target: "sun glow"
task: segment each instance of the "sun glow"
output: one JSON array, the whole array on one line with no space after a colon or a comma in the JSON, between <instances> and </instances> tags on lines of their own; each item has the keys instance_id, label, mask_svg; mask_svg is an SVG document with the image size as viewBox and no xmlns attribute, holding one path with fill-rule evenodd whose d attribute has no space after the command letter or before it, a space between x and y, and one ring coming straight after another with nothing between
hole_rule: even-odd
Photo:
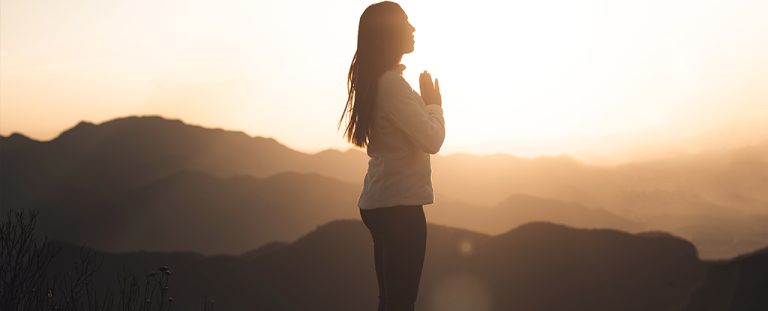
<instances>
[{"instance_id":1,"label":"sun glow","mask_svg":"<svg viewBox=\"0 0 768 311\"><path fill-rule=\"evenodd\" d=\"M760 6L765 13L768 5L742 1L733 5L684 1L660 2L625 2L607 1L487 2L471 6L462 3L444 2L438 4L413 1L404 5L416 30L416 52L404 59L412 70L406 73L413 86L417 89L417 73L426 68L441 80L449 134L446 147L452 150L470 149L475 152L488 153L499 151L530 155L590 150L598 152L610 144L622 147L659 140L661 135L667 139L679 139L730 123L744 124L747 120L756 128L767 129L765 123L749 116L756 114L768 119L768 91L758 85L768 85L768 43L746 49L759 37L768 38L768 29L758 15L743 11L745 5ZM733 79L739 80L744 84L734 84ZM731 23L724 26L723 19Z\"/></svg>"}]
</instances>

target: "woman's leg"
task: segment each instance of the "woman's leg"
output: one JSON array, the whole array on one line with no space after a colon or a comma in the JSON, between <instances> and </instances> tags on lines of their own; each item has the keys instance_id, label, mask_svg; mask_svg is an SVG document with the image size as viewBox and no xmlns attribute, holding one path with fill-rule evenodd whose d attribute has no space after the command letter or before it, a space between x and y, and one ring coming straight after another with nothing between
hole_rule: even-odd
<instances>
[{"instance_id":1,"label":"woman's leg","mask_svg":"<svg viewBox=\"0 0 768 311\"><path fill-rule=\"evenodd\" d=\"M380 208L369 210L360 210L363 221L371 232L374 242L374 253L379 291L379 311L410 311L414 310L424 260L426 244L426 222L422 206L400 206Z\"/></svg>"},{"instance_id":2,"label":"woman's leg","mask_svg":"<svg viewBox=\"0 0 768 311\"><path fill-rule=\"evenodd\" d=\"M379 293L378 296L378 311L385 311L385 297L386 297L383 272L383 243L380 236L380 230L379 217L378 217L366 210L360 210L361 216L364 223L371 233L374 246L374 261Z\"/></svg>"},{"instance_id":3,"label":"woman's leg","mask_svg":"<svg viewBox=\"0 0 768 311\"><path fill-rule=\"evenodd\" d=\"M383 218L385 223L382 227L383 257L383 265L384 287L386 311L413 311L417 297L426 248L426 222L422 205L415 206L400 206L383 208L388 212Z\"/></svg>"}]
</instances>

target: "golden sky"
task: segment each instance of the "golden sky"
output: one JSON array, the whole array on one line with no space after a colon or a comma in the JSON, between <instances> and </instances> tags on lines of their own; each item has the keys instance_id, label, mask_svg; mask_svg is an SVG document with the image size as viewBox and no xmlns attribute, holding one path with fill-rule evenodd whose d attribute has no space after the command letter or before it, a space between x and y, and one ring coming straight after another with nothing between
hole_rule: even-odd
<instances>
[{"instance_id":1,"label":"golden sky","mask_svg":"<svg viewBox=\"0 0 768 311\"><path fill-rule=\"evenodd\" d=\"M723 0L719 1L685 0L620 1L616 0L480 1L400 1L416 30L416 51L404 59L406 77L417 90L417 74L425 68L440 78L448 133L442 153L509 153L525 156L573 154L585 159L616 160L673 147L680 149L743 143L766 137L768 126L768 1ZM97 123L128 115L159 115L205 126L244 131L251 135L272 137L299 151L314 152L329 148L346 149L350 147L335 128L346 98L345 77L355 46L358 18L370 1L291 1L89 0L67 1L33 0L0 0L0 135L18 132L44 141L83 120Z\"/></svg>"}]
</instances>

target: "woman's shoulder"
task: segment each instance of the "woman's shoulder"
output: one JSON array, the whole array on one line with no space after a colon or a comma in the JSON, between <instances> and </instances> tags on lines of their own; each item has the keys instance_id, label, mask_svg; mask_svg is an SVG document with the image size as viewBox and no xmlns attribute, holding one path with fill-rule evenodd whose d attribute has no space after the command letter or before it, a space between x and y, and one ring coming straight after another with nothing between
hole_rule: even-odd
<instances>
[{"instance_id":1,"label":"woman's shoulder","mask_svg":"<svg viewBox=\"0 0 768 311\"><path fill-rule=\"evenodd\" d=\"M385 91L382 93L399 92L409 92L413 90L409 83L408 83L400 73L394 70L386 70L382 75L379 80L379 90Z\"/></svg>"},{"instance_id":2,"label":"woman's shoulder","mask_svg":"<svg viewBox=\"0 0 768 311\"><path fill-rule=\"evenodd\" d=\"M388 83L390 84L395 83L400 83L401 81L405 81L402 75L396 71L394 70L386 70L381 76L379 80L380 85L381 84Z\"/></svg>"}]
</instances>

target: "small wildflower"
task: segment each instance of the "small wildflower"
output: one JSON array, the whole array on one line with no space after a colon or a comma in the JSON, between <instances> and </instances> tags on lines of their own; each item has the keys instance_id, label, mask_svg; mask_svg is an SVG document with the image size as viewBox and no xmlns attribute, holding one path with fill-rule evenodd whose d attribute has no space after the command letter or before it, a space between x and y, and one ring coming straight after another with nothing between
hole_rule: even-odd
<instances>
[{"instance_id":1,"label":"small wildflower","mask_svg":"<svg viewBox=\"0 0 768 311\"><path fill-rule=\"evenodd\" d=\"M145 302L148 304L152 302L151 301L148 297Z\"/></svg>"},{"instance_id":2,"label":"small wildflower","mask_svg":"<svg viewBox=\"0 0 768 311\"><path fill-rule=\"evenodd\" d=\"M169 297L168 300L168 301L173 302L175 299L173 297Z\"/></svg>"}]
</instances>

